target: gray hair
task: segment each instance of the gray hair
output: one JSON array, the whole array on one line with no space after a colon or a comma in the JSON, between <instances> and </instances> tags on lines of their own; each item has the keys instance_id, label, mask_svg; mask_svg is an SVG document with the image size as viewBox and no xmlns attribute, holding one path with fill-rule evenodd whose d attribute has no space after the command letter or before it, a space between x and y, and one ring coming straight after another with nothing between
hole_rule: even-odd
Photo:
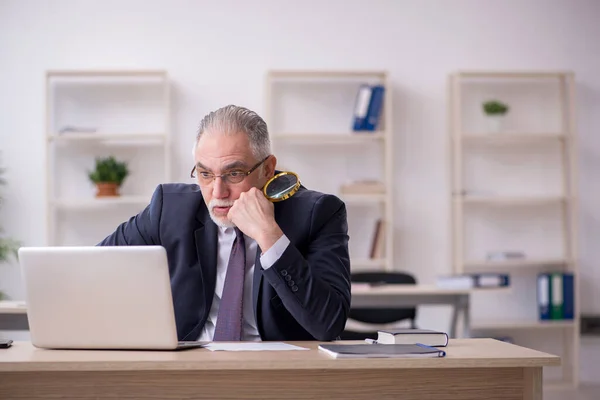
<instances>
[{"instance_id":1,"label":"gray hair","mask_svg":"<svg viewBox=\"0 0 600 400\"><path fill-rule=\"evenodd\" d=\"M194 150L201 137L205 132L210 131L217 133L228 134L245 133L248 137L252 153L258 160L262 160L271 154L271 145L266 122L255 112L243 107L233 105L229 105L211 112L201 120L194 145Z\"/></svg>"}]
</instances>

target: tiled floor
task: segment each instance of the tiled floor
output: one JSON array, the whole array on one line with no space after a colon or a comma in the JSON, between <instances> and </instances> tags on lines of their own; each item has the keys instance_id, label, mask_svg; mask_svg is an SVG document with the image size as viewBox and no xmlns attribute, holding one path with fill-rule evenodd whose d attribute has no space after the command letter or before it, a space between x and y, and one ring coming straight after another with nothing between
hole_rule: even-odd
<instances>
[{"instance_id":1,"label":"tiled floor","mask_svg":"<svg viewBox=\"0 0 600 400\"><path fill-rule=\"evenodd\" d=\"M548 390L544 391L544 400L600 400L600 384L596 385L598 386L584 385L580 386L577 390Z\"/></svg>"}]
</instances>

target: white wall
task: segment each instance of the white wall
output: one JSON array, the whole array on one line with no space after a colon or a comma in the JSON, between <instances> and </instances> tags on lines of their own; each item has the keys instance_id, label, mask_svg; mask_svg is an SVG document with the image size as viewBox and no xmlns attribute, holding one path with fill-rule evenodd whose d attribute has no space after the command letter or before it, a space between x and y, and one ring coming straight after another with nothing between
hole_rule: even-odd
<instances>
[{"instance_id":1,"label":"white wall","mask_svg":"<svg viewBox=\"0 0 600 400\"><path fill-rule=\"evenodd\" d=\"M343 1L165 1L34 1L0 0L0 146L9 184L0 218L6 231L29 245L44 245L44 72L48 69L109 68L166 68L173 81L175 154L175 179L186 180L191 159L189 147L200 118L207 112L230 102L264 111L263 77L268 68L387 69L394 82L394 117L397 178L396 217L398 267L414 272L421 282L432 281L437 275L449 272L449 227L446 110L446 74L458 69L567 69L575 71L578 84L578 121L581 146L581 227L582 311L600 311L600 271L594 262L600 254L596 241L600 232L599 181L596 172L600 166L600 113L600 52L596 38L600 38L600 1L530 1L390 1L365 0ZM0 269L0 288L13 297L22 299L23 291L15 264ZM439 324L432 313L422 312L422 319L429 325Z\"/></svg>"}]
</instances>

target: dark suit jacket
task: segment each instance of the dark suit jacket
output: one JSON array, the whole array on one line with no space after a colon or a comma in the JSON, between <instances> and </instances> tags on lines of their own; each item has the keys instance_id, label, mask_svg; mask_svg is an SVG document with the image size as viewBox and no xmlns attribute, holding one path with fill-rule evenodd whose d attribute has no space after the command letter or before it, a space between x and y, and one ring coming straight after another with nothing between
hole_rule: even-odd
<instances>
[{"instance_id":1,"label":"dark suit jacket","mask_svg":"<svg viewBox=\"0 0 600 400\"><path fill-rule=\"evenodd\" d=\"M262 340L333 340L343 331L350 308L351 293L346 210L343 202L334 196L311 191L302 187L292 198L274 204L275 219L290 241L288 248L269 269L263 270L260 264L261 249L257 250L252 298L257 325ZM211 219L198 186L185 184L164 184L157 187L150 203L142 212L118 226L116 230L99 244L104 246L139 245L162 245L167 251L178 336L179 340L197 340L208 316L215 290L217 254L217 226Z\"/></svg>"}]
</instances>

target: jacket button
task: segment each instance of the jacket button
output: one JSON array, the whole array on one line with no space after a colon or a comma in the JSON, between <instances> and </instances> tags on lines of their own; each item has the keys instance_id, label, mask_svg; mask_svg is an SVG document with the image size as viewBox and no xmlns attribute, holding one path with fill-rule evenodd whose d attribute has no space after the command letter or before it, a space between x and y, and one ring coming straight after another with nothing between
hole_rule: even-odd
<instances>
[{"instance_id":1,"label":"jacket button","mask_svg":"<svg viewBox=\"0 0 600 400\"><path fill-rule=\"evenodd\" d=\"M279 273L283 276L287 276L288 274L289 273L285 270L283 270Z\"/></svg>"},{"instance_id":2,"label":"jacket button","mask_svg":"<svg viewBox=\"0 0 600 400\"><path fill-rule=\"evenodd\" d=\"M298 291L298 287L296 286L292 286L291 290L294 292L297 292Z\"/></svg>"},{"instance_id":3,"label":"jacket button","mask_svg":"<svg viewBox=\"0 0 600 400\"><path fill-rule=\"evenodd\" d=\"M291 281L288 281L288 285L291 287L295 285L295 282L293 280L289 280Z\"/></svg>"},{"instance_id":4,"label":"jacket button","mask_svg":"<svg viewBox=\"0 0 600 400\"><path fill-rule=\"evenodd\" d=\"M286 275L285 278L286 281L290 281L292 279L291 275Z\"/></svg>"}]
</instances>

